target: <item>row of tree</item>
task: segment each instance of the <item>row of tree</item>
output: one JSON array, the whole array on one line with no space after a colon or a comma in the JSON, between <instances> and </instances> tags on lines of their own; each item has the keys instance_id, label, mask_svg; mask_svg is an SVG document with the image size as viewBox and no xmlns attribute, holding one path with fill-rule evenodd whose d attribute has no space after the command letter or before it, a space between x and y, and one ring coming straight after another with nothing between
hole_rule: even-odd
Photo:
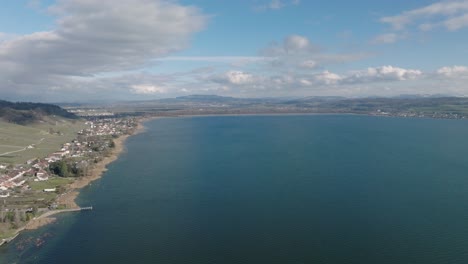
<instances>
[{"instance_id":1,"label":"row of tree","mask_svg":"<svg viewBox=\"0 0 468 264\"><path fill-rule=\"evenodd\" d=\"M71 159L63 159L58 161L50 163L49 168L50 172L57 175L61 177L78 177L85 176L87 173L87 164L79 163L78 163Z\"/></svg>"},{"instance_id":2,"label":"row of tree","mask_svg":"<svg viewBox=\"0 0 468 264\"><path fill-rule=\"evenodd\" d=\"M54 162L49 165L49 171L52 173L61 177L79 177L87 175L88 169L90 163L98 163L105 156L110 155L110 149L115 148L115 143L113 139L107 140L101 140L102 141L95 140L90 146L90 147L94 154L89 155L87 160L83 160L79 162L72 158L64 159Z\"/></svg>"},{"instance_id":3,"label":"row of tree","mask_svg":"<svg viewBox=\"0 0 468 264\"><path fill-rule=\"evenodd\" d=\"M28 211L17 209L15 209L11 211L5 211L3 207L0 211L0 222L3 223L11 223L15 225L17 227L19 226L20 222L26 222L33 218L37 212L37 208L34 208L33 211Z\"/></svg>"}]
</instances>

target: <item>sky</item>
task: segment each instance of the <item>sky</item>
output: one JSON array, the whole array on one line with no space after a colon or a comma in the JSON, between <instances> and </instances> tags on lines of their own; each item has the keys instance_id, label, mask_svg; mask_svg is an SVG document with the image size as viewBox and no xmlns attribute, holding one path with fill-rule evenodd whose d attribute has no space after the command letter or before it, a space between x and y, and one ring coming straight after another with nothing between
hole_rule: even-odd
<instances>
[{"instance_id":1,"label":"sky","mask_svg":"<svg viewBox=\"0 0 468 264\"><path fill-rule=\"evenodd\" d=\"M0 99L18 101L64 102L144 100L199 94L210 94L239 97L285 97L330 96L360 97L375 96L395 96L404 94L468 96L468 0L394 0L390 1L358 0L353 1L331 0L323 1L303 0L88 0L17 0L3 2L0 6Z\"/></svg>"}]
</instances>

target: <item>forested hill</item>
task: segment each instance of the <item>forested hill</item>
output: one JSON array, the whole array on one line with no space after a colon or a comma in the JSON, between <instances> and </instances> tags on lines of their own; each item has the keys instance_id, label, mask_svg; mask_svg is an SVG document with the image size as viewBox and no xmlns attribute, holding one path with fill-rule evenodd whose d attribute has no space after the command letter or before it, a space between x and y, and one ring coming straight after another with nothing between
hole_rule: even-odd
<instances>
[{"instance_id":1,"label":"forested hill","mask_svg":"<svg viewBox=\"0 0 468 264\"><path fill-rule=\"evenodd\" d=\"M23 125L33 123L39 121L44 121L50 117L56 116L71 119L76 119L77 116L56 105L50 104L39 103L23 102L11 102L0 100L0 119L9 122Z\"/></svg>"}]
</instances>

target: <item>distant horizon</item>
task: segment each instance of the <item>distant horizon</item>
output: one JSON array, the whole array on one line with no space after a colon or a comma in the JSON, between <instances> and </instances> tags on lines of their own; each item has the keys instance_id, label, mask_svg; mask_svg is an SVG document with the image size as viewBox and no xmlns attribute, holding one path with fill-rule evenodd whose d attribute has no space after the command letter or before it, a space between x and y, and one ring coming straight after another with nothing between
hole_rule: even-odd
<instances>
[{"instance_id":1,"label":"distant horizon","mask_svg":"<svg viewBox=\"0 0 468 264\"><path fill-rule=\"evenodd\" d=\"M260 99L271 100L290 100L312 98L323 98L352 99L373 99L377 98L396 99L434 98L464 98L468 97L468 96L458 95L430 94L402 94L391 96L381 96L377 95L361 96L357 96L353 97L329 95L295 96L286 96L266 97L268 96L260 97L245 97L227 96L212 94L192 94L188 95L183 95L179 96L145 99L114 100L100 100L96 99L94 100L68 101L45 101L23 100L11 100L0 98L0 101L6 101L22 103L29 103L62 104L70 104L101 103L106 104L123 102L127 103L138 102L146 102L167 100L174 99L181 99L199 97L207 97L231 99L238 99L242 100L255 99L262 100Z\"/></svg>"}]
</instances>

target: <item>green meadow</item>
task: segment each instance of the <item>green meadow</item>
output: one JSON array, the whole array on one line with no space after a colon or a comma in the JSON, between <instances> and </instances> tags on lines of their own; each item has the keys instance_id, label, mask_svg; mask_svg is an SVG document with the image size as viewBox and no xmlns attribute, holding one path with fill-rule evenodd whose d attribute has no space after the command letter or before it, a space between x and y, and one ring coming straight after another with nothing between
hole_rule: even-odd
<instances>
[{"instance_id":1,"label":"green meadow","mask_svg":"<svg viewBox=\"0 0 468 264\"><path fill-rule=\"evenodd\" d=\"M86 127L83 121L68 120L62 119L58 119L54 122L44 122L26 126L0 121L0 164L14 164L23 163L30 159L44 157L51 153L60 149L61 145L72 140L76 137L78 131Z\"/></svg>"}]
</instances>

